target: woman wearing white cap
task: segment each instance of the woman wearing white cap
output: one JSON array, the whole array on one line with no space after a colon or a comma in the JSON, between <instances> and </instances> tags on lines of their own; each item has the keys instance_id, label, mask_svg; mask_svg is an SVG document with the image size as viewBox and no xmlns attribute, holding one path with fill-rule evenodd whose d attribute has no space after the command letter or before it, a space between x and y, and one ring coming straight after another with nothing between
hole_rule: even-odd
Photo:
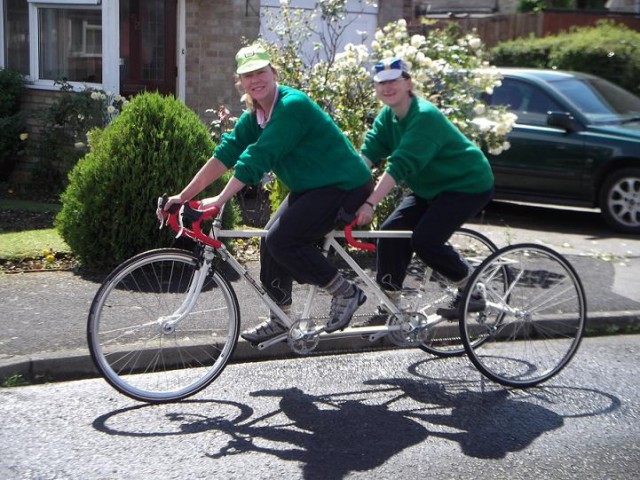
<instances>
[{"instance_id":1,"label":"woman wearing white cap","mask_svg":"<svg viewBox=\"0 0 640 480\"><path fill-rule=\"evenodd\" d=\"M342 277L335 266L331 264L315 244L336 226L339 214L342 210L353 215L372 190L373 184L369 168L331 118L303 92L277 83L277 72L264 48L257 44L241 49L236 56L238 82L244 91L247 108L238 120L232 132L224 134L212 156L180 194L170 197L165 207L190 200L230 168L234 169L233 176L219 195L203 201L203 206L221 206L246 185L258 184L266 172L273 172L291 191L266 226L268 233L261 243L261 281L276 303L287 313L291 307L292 280L318 285L328 291L333 297L326 332L345 328L355 311L366 299L362 290ZM266 321L241 335L255 345L287 331L272 313Z\"/></svg>"},{"instance_id":2,"label":"woman wearing white cap","mask_svg":"<svg viewBox=\"0 0 640 480\"><path fill-rule=\"evenodd\" d=\"M367 133L360 154L374 165L386 160L385 169L374 190L357 212L359 225L371 222L375 207L396 184L402 183L411 191L380 227L384 230L412 230L411 239L379 239L377 251L377 282L390 293L401 290L411 257L414 252L428 265L462 288L470 274L469 266L461 256L446 242L458 228L481 211L493 196L494 178L488 161L479 148L463 135L435 105L413 93L413 86L407 63L397 56L375 64L374 86L377 97L385 104ZM469 311L482 311L485 307L483 298L471 298ZM451 318L457 316L456 304L438 311L440 315Z\"/></svg>"}]
</instances>

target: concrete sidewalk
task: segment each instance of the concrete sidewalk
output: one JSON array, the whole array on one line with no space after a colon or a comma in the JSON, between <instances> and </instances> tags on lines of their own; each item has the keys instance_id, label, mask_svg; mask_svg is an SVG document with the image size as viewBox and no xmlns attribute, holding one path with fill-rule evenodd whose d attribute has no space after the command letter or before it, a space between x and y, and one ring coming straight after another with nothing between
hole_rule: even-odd
<instances>
[{"instance_id":1,"label":"concrete sidewalk","mask_svg":"<svg viewBox=\"0 0 640 480\"><path fill-rule=\"evenodd\" d=\"M89 355L86 338L86 322L91 303L103 278L85 278L70 272L48 272L43 272L0 275L0 379L17 374L27 378L42 378L54 380L63 380L93 376L97 374ZM624 331L640 324L640 258L634 257L612 261L592 254L571 249L563 252L579 273L587 293L588 313L588 328L599 332ZM232 281L241 304L242 330L258 324L258 317L267 313L257 295L250 291L243 279ZM237 362L259 360L293 355L284 344L260 352L241 339L232 361ZM384 348L390 344L381 341L373 344L361 339L339 339L320 342L317 351L352 351L360 349ZM259 266L257 262L248 262L247 267L257 278Z\"/></svg>"}]
</instances>

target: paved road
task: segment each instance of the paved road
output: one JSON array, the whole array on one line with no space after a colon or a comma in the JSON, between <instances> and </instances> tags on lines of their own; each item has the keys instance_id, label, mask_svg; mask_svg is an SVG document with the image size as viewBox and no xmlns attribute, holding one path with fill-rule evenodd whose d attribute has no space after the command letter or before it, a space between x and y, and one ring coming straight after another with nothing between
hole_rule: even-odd
<instances>
[{"instance_id":1,"label":"paved road","mask_svg":"<svg viewBox=\"0 0 640 480\"><path fill-rule=\"evenodd\" d=\"M140 404L121 396L100 379L85 380L0 390L0 477L4 480L49 479L218 479L222 480L267 479L410 479L565 480L636 479L640 465L640 418L638 362L639 334L586 338L574 360L559 375L537 389L509 390L484 381L466 358L437 359L417 350L394 350L332 356L321 356L230 365L212 385L196 396L179 403L155 406Z\"/></svg>"}]
</instances>

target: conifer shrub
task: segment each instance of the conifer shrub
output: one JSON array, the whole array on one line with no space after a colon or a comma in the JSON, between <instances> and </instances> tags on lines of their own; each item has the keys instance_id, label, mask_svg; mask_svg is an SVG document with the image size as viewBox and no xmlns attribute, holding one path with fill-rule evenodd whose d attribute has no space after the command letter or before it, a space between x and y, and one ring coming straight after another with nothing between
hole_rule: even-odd
<instances>
[{"instance_id":1,"label":"conifer shrub","mask_svg":"<svg viewBox=\"0 0 640 480\"><path fill-rule=\"evenodd\" d=\"M164 193L176 194L187 184L211 154L214 144L205 125L192 110L173 97L147 92L135 96L123 109L122 113L103 129L94 128L89 135L89 151L70 172L68 185L61 196L62 206L55 223L57 229L85 269L105 271L137 253L148 249L171 245L175 233L168 228L159 231L155 211L157 198ZM199 197L216 195L222 188L228 177L226 176L211 184ZM225 224L234 224L238 215L236 204L231 202L225 212Z\"/></svg>"}]
</instances>

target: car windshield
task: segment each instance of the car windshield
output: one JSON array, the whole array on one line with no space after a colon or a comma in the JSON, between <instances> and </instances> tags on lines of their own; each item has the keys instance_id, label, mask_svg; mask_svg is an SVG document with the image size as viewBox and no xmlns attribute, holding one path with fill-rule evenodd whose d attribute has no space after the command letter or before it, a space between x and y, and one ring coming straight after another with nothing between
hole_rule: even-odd
<instances>
[{"instance_id":1,"label":"car windshield","mask_svg":"<svg viewBox=\"0 0 640 480\"><path fill-rule=\"evenodd\" d=\"M585 115L593 122L621 122L640 115L640 98L610 82L602 79L585 79L569 78L553 82L556 88Z\"/></svg>"}]
</instances>

